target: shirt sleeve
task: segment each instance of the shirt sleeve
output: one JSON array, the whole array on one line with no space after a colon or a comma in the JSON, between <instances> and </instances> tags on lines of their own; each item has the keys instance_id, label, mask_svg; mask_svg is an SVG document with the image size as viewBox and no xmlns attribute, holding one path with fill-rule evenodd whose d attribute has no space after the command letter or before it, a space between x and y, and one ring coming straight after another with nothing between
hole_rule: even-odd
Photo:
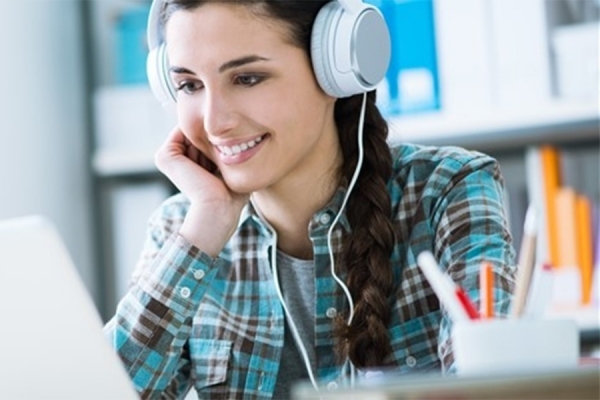
<instances>
[{"instance_id":1,"label":"shirt sleeve","mask_svg":"<svg viewBox=\"0 0 600 400\"><path fill-rule=\"evenodd\" d=\"M482 155L468 161L450 178L442 196L437 201L433 215L435 234L434 254L440 265L457 284L464 289L475 304L479 305L480 298L479 283L479 270L485 261L493 266L494 276L494 303L495 315L501 318L507 316L514 286L514 277L516 269L514 261L514 251L505 212L503 179L497 162L492 158ZM444 310L438 337L438 352L444 372L455 372L455 368L451 339L451 322L447 314Z\"/></svg>"},{"instance_id":2,"label":"shirt sleeve","mask_svg":"<svg viewBox=\"0 0 600 400\"><path fill-rule=\"evenodd\" d=\"M189 389L191 368L187 346L194 315L207 288L218 269L226 261L212 258L190 244L176 232L178 222L166 213L164 204L150 219L147 238L128 291L118 304L115 314L105 326L103 330L120 357L136 389L142 398L181 398Z\"/></svg>"}]
</instances>

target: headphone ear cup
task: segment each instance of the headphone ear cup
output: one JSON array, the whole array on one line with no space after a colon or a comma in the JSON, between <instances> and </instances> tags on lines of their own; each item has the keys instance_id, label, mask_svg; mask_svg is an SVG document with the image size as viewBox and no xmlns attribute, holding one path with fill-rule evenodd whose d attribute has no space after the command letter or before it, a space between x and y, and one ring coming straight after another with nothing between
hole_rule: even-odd
<instances>
[{"instance_id":1,"label":"headphone ear cup","mask_svg":"<svg viewBox=\"0 0 600 400\"><path fill-rule=\"evenodd\" d=\"M323 6L318 13L314 23L311 35L311 56L314 73L319 84L326 93L334 97L346 97L345 93L338 87L333 76L334 65L330 62L332 61L330 53L334 50L330 48L330 38L332 22L335 16L340 14L344 11L338 2L334 1Z\"/></svg>"},{"instance_id":2,"label":"headphone ear cup","mask_svg":"<svg viewBox=\"0 0 600 400\"><path fill-rule=\"evenodd\" d=\"M161 45L151 50L148 55L146 63L148 80L152 91L161 104L165 105L176 101L175 92L170 81L167 69L168 65L165 45L161 43Z\"/></svg>"},{"instance_id":3,"label":"headphone ear cup","mask_svg":"<svg viewBox=\"0 0 600 400\"><path fill-rule=\"evenodd\" d=\"M363 2L359 10L347 11L339 1L331 1L323 6L319 11L315 20L311 36L311 56L314 73L322 89L331 96L339 98L348 97L356 94L374 90L385 76L391 57L391 41L388 28L382 15L378 9Z\"/></svg>"}]
</instances>

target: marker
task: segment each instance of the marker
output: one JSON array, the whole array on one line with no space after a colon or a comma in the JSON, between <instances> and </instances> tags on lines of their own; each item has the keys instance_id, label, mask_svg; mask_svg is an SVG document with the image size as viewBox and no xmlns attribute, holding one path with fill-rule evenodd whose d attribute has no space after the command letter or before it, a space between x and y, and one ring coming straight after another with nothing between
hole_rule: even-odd
<instances>
[{"instance_id":1,"label":"marker","mask_svg":"<svg viewBox=\"0 0 600 400\"><path fill-rule=\"evenodd\" d=\"M417 262L423 273L427 279L442 305L446 308L450 317L454 322L465 321L470 321L472 318L460 298L462 298L470 303L466 295L448 276L443 273L434 258L431 252L426 251L419 254L417 258Z\"/></svg>"},{"instance_id":2,"label":"marker","mask_svg":"<svg viewBox=\"0 0 600 400\"><path fill-rule=\"evenodd\" d=\"M494 283L493 267L490 263L484 262L481 267L480 272L480 312L481 318L494 318L494 295L493 291Z\"/></svg>"}]
</instances>

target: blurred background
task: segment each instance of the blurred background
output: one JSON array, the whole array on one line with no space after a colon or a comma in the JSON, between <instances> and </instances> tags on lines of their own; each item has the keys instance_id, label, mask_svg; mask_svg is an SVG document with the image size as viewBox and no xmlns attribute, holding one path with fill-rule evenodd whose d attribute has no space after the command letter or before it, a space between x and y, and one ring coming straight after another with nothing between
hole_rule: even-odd
<instances>
[{"instance_id":1,"label":"blurred background","mask_svg":"<svg viewBox=\"0 0 600 400\"><path fill-rule=\"evenodd\" d=\"M515 244L518 250L526 207L533 201L549 216L560 205L559 226L543 225L538 256L558 267L568 265L576 274L576 281L565 279L560 300L575 306L597 305L600 187L598 81L598 45L600 2L595 0L372 0L383 12L392 33L393 55L389 71L378 92L379 106L390 122L392 143L405 141L434 145L457 145L491 154L500 161L505 176L507 205ZM153 153L175 121L154 99L148 87L145 72L146 43L145 34L149 0L3 0L0 16L0 47L4 52L0 73L0 86L5 96L0 109L0 180L3 194L0 198L0 220L31 214L43 214L53 220L63 236L75 262L104 319L109 317L126 289L128 279L142 245L147 220L151 212L175 189L153 167ZM554 243L567 243L567 250L554 254ZM562 239L552 238L562 232L573 232ZM552 182L550 190L540 182Z\"/></svg>"}]
</instances>

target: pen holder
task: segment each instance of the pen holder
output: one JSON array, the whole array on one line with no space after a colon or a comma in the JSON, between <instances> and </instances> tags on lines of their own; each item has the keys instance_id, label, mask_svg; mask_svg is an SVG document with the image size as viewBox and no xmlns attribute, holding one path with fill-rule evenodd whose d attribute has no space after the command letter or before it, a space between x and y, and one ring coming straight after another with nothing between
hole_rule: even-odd
<instances>
[{"instance_id":1,"label":"pen holder","mask_svg":"<svg viewBox=\"0 0 600 400\"><path fill-rule=\"evenodd\" d=\"M522 371L533 371L555 369L573 368L577 366L579 358L579 334L577 326L574 321L565 320L491 319L475 321L469 323L459 322L454 324L452 331L453 352L458 374L463 375L483 374Z\"/></svg>"}]
</instances>

